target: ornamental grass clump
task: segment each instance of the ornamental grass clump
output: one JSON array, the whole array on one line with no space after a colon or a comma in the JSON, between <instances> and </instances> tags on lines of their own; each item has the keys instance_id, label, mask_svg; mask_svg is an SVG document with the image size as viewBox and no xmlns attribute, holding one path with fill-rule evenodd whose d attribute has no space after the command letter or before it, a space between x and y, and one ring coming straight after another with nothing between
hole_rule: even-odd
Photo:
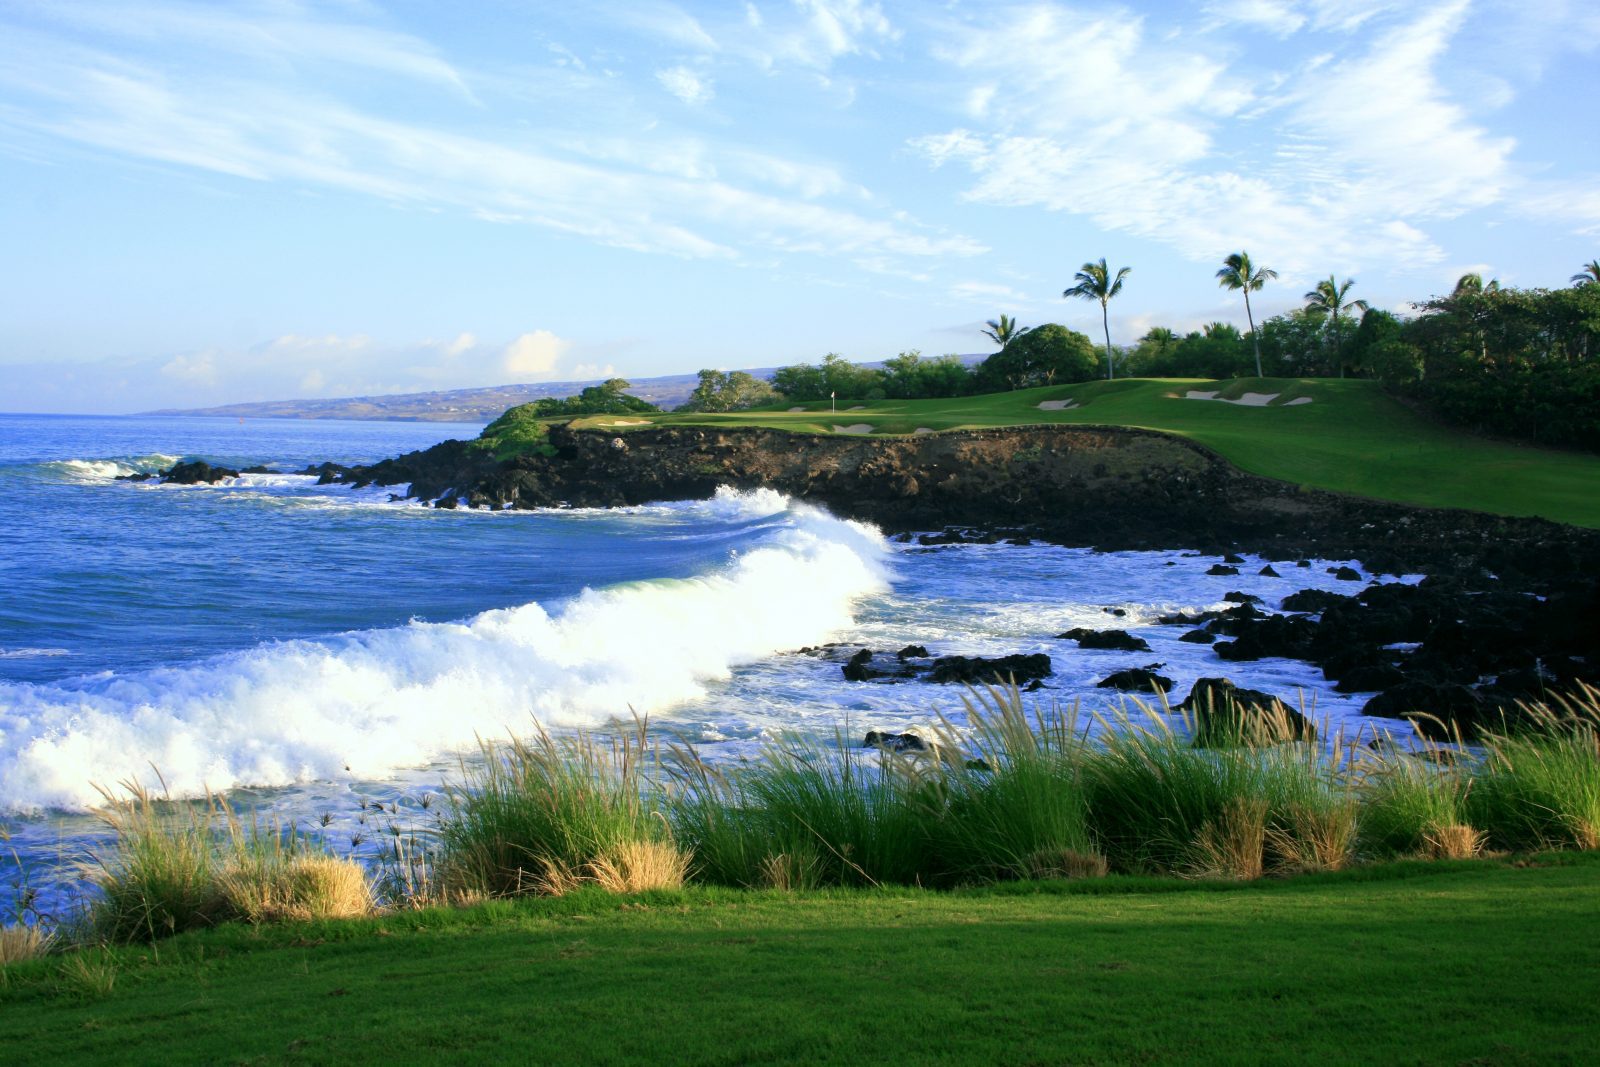
<instances>
[{"instance_id":1,"label":"ornamental grass clump","mask_svg":"<svg viewBox=\"0 0 1600 1067\"><path fill-rule=\"evenodd\" d=\"M100 938L114 942L147 941L182 931L211 925L228 917L229 907L217 881L224 863L215 832L226 806L220 799L209 795L202 801L173 801L165 796L158 798L140 783L123 782L124 795L96 786L107 804L99 815L115 836L110 854L94 857L85 867L85 875L100 892L89 913L90 929Z\"/></svg>"},{"instance_id":2,"label":"ornamental grass clump","mask_svg":"<svg viewBox=\"0 0 1600 1067\"><path fill-rule=\"evenodd\" d=\"M1251 879L1270 871L1337 869L1348 862L1355 839L1357 804L1347 779L1319 747L1308 743L1239 744L1223 749L1200 748L1145 705L1140 720L1124 714L1103 722L1102 743L1082 764L1091 822L1113 867L1118 870Z\"/></svg>"},{"instance_id":3,"label":"ornamental grass clump","mask_svg":"<svg viewBox=\"0 0 1600 1067\"><path fill-rule=\"evenodd\" d=\"M1600 848L1600 690L1581 684L1576 694L1525 707L1516 729L1483 737L1485 758L1476 775L1466 806L1472 824L1482 829L1492 846L1509 849Z\"/></svg>"},{"instance_id":4,"label":"ornamental grass clump","mask_svg":"<svg viewBox=\"0 0 1600 1067\"><path fill-rule=\"evenodd\" d=\"M836 885L916 884L933 878L928 833L939 762L908 753L856 749L840 734L833 745L794 736L769 744L760 763L737 772L736 792L746 833L752 833L761 881L777 886Z\"/></svg>"},{"instance_id":5,"label":"ornamental grass clump","mask_svg":"<svg viewBox=\"0 0 1600 1067\"><path fill-rule=\"evenodd\" d=\"M212 795L194 802L158 798L138 783L124 782L122 794L99 788L107 803L100 816L115 833L111 852L86 864L86 874L100 892L89 911L89 930L101 939L114 942L145 941L238 918L256 922L355 917L372 910L372 895L364 870L353 860L333 857L298 833L252 820L247 826L222 798Z\"/></svg>"},{"instance_id":6,"label":"ornamental grass clump","mask_svg":"<svg viewBox=\"0 0 1600 1067\"><path fill-rule=\"evenodd\" d=\"M1481 851L1482 835L1467 822L1467 796L1474 780L1465 770L1437 755L1442 751L1431 745L1421 756L1405 753L1388 744L1383 757L1370 757L1360 777L1361 816L1360 839L1363 852L1376 857L1417 856L1441 859L1469 858Z\"/></svg>"},{"instance_id":7,"label":"ornamental grass clump","mask_svg":"<svg viewBox=\"0 0 1600 1067\"><path fill-rule=\"evenodd\" d=\"M1080 772L1087 745L1077 727L1077 709L1054 706L1037 710L1032 723L1024 710L1019 690L1014 686L977 689L963 699L967 716L969 757L940 761L943 808L928 825L944 875L958 882L1022 878L1072 878L1104 875L1107 865L1088 826L1088 807ZM944 738L953 739L955 730L945 723Z\"/></svg>"},{"instance_id":8,"label":"ornamental grass clump","mask_svg":"<svg viewBox=\"0 0 1600 1067\"><path fill-rule=\"evenodd\" d=\"M52 941L51 936L32 924L0 925L0 968L38 958L49 951Z\"/></svg>"},{"instance_id":9,"label":"ornamental grass clump","mask_svg":"<svg viewBox=\"0 0 1600 1067\"><path fill-rule=\"evenodd\" d=\"M696 876L720 884L795 890L830 885L916 884L934 877L927 829L936 807L938 762L888 750L858 750L837 734L832 744L799 736L769 741L759 762L726 770L710 766L686 745L673 748L671 762L675 788L672 806L675 831L694 851Z\"/></svg>"},{"instance_id":10,"label":"ornamental grass clump","mask_svg":"<svg viewBox=\"0 0 1600 1067\"><path fill-rule=\"evenodd\" d=\"M667 858L676 849L660 795L646 773L649 751L647 724L641 718L630 731L605 739L586 733L554 738L540 726L531 739L482 744L482 762L462 763L461 782L447 789L449 808L440 821L438 874L447 896L503 896L530 893L559 894L593 881L632 891L681 885L688 857Z\"/></svg>"},{"instance_id":11,"label":"ornamental grass clump","mask_svg":"<svg viewBox=\"0 0 1600 1067\"><path fill-rule=\"evenodd\" d=\"M237 855L218 874L218 885L232 913L253 923L351 918L369 914L374 906L372 890L364 870L356 861L311 851L290 848Z\"/></svg>"}]
</instances>

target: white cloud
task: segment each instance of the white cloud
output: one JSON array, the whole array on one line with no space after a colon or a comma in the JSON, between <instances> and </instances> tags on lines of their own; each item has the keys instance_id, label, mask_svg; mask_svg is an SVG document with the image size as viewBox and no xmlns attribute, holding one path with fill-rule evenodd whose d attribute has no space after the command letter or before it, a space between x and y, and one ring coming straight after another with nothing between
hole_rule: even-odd
<instances>
[{"instance_id":1,"label":"white cloud","mask_svg":"<svg viewBox=\"0 0 1600 1067\"><path fill-rule=\"evenodd\" d=\"M51 19L86 30L116 35L120 38L164 44L180 43L205 53L358 67L451 87L470 97L465 81L430 45L414 37L368 25L323 17L313 9L299 4L264 4L241 10L199 5L150 2L90 4L58 0L46 9Z\"/></svg>"},{"instance_id":2,"label":"white cloud","mask_svg":"<svg viewBox=\"0 0 1600 1067\"><path fill-rule=\"evenodd\" d=\"M1264 30L1279 36L1287 36L1301 29L1308 21L1307 15L1301 10L1302 5L1292 0L1230 0L1230 2L1212 2L1204 4L1203 11L1221 23L1236 23Z\"/></svg>"},{"instance_id":3,"label":"white cloud","mask_svg":"<svg viewBox=\"0 0 1600 1067\"><path fill-rule=\"evenodd\" d=\"M1045 4L1011 10L987 23L952 25L940 53L959 78L953 101L969 125L913 138L909 144L931 164L965 166L975 177L964 196L978 202L1049 209L1086 216L1097 226L1162 241L1201 261L1245 247L1289 276L1355 268L1380 260L1427 265L1443 255L1426 224L1507 200L1516 184L1510 162L1513 139L1489 134L1441 86L1436 73L1467 10L1466 0L1452 0L1380 32L1328 42L1335 50L1288 71L1253 79L1203 40L1152 38L1142 20L1123 11L1101 14ZM1238 9L1287 33L1303 14L1300 6L1274 1ZM1358 5L1364 22L1380 5ZM1106 87L1104 98L1085 94L1085 87Z\"/></svg>"},{"instance_id":4,"label":"white cloud","mask_svg":"<svg viewBox=\"0 0 1600 1067\"><path fill-rule=\"evenodd\" d=\"M183 354L177 355L160 367L160 374L188 385L208 386L215 383L218 375L214 352L203 352L191 355Z\"/></svg>"},{"instance_id":5,"label":"white cloud","mask_svg":"<svg viewBox=\"0 0 1600 1067\"><path fill-rule=\"evenodd\" d=\"M904 257L971 255L983 248L967 237L935 232L911 222L863 212L864 191L824 164L790 160L741 147L714 147L670 133L573 139L523 128L458 131L380 113L371 99L360 107L283 82L191 67L183 56L145 62L40 36L0 43L0 81L22 91L6 115L11 129L66 140L138 160L162 162L253 181L345 190L423 209L455 208L495 222L534 226L614 247L685 257L737 260L774 252ZM684 66L686 78L666 78L688 99L709 99L710 82ZM836 195L853 201L848 209L823 203Z\"/></svg>"},{"instance_id":6,"label":"white cloud","mask_svg":"<svg viewBox=\"0 0 1600 1067\"><path fill-rule=\"evenodd\" d=\"M660 0L623 0L605 6L605 14L608 21L634 30L656 40L679 48L702 52L715 52L720 45L695 17L678 5Z\"/></svg>"},{"instance_id":7,"label":"white cloud","mask_svg":"<svg viewBox=\"0 0 1600 1067\"><path fill-rule=\"evenodd\" d=\"M693 106L703 105L713 99L714 91L709 80L690 68L681 65L658 71L656 77L659 83L670 93L686 104Z\"/></svg>"},{"instance_id":8,"label":"white cloud","mask_svg":"<svg viewBox=\"0 0 1600 1067\"><path fill-rule=\"evenodd\" d=\"M556 377L556 369L561 357L569 346L569 342L563 340L548 330L542 329L522 334L506 346L502 354L501 365L505 373L518 382L523 382Z\"/></svg>"},{"instance_id":9,"label":"white cloud","mask_svg":"<svg viewBox=\"0 0 1600 1067\"><path fill-rule=\"evenodd\" d=\"M981 281L962 281L951 285L950 294L953 299L972 302L1007 302L1012 305L1034 302L1034 298L1012 287L1003 284Z\"/></svg>"},{"instance_id":10,"label":"white cloud","mask_svg":"<svg viewBox=\"0 0 1600 1067\"><path fill-rule=\"evenodd\" d=\"M884 15L880 5L859 0L795 0L795 5L806 17L812 32L830 56L861 52L867 47L867 42L877 39L894 40L900 35Z\"/></svg>"}]
</instances>

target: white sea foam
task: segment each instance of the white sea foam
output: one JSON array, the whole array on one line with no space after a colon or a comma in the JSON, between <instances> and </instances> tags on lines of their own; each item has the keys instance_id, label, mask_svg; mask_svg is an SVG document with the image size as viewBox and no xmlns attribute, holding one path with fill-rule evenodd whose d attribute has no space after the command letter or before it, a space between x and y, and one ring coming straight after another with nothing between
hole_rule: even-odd
<instances>
[{"instance_id":1,"label":"white sea foam","mask_svg":"<svg viewBox=\"0 0 1600 1067\"><path fill-rule=\"evenodd\" d=\"M745 516L787 513L763 542L702 577L636 583L586 592L548 609L538 604L486 612L460 623L423 623L320 640L269 644L195 665L83 681L71 687L0 684L0 810L87 807L97 799L91 783L111 784L131 777L151 780L156 767L175 793L348 777L381 778L473 744L476 737L528 731L531 716L552 727L599 723L633 709L644 714L697 697L736 666L827 637L851 624L855 600L885 587L887 547L878 532L765 492L726 494L697 506Z\"/></svg>"},{"instance_id":2,"label":"white sea foam","mask_svg":"<svg viewBox=\"0 0 1600 1067\"><path fill-rule=\"evenodd\" d=\"M154 453L142 456L94 459L71 459L44 463L44 468L60 474L73 481L96 483L111 481L118 477L141 473L148 473L170 467L178 461L180 457L159 453Z\"/></svg>"}]
</instances>

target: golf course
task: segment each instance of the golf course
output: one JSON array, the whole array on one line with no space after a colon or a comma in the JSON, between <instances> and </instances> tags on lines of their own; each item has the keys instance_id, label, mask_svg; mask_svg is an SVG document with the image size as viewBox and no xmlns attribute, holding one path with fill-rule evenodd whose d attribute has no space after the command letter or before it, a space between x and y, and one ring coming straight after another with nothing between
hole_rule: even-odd
<instances>
[{"instance_id":1,"label":"golf course","mask_svg":"<svg viewBox=\"0 0 1600 1067\"><path fill-rule=\"evenodd\" d=\"M1182 379L1128 379L1046 387L939 400L880 401L831 409L827 402L775 406L738 413L596 416L576 420L574 426L625 430L650 425L756 426L819 434L905 435L925 431L1040 425L1136 427L1178 435L1207 447L1249 473L1315 488L1427 507L1459 508L1513 516L1531 516L1579 526L1600 528L1600 456L1492 440L1440 425L1407 407L1371 380L1244 378L1223 382Z\"/></svg>"}]
</instances>

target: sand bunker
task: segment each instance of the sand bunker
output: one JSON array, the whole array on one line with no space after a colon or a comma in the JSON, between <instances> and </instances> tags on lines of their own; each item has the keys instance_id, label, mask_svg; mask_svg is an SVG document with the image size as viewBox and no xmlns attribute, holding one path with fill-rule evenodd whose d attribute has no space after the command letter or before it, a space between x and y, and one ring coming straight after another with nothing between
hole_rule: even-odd
<instances>
[{"instance_id":1,"label":"sand bunker","mask_svg":"<svg viewBox=\"0 0 1600 1067\"><path fill-rule=\"evenodd\" d=\"M935 432L932 428L926 427L918 427L912 432L917 435L930 434Z\"/></svg>"},{"instance_id":2,"label":"sand bunker","mask_svg":"<svg viewBox=\"0 0 1600 1067\"><path fill-rule=\"evenodd\" d=\"M1236 399L1221 398L1218 391L1191 390L1186 392L1184 399L1201 400L1210 400L1242 406L1257 407L1267 406L1279 397L1279 393L1262 393L1246 392ZM1312 403L1312 397L1299 397L1285 402L1284 407Z\"/></svg>"},{"instance_id":3,"label":"sand bunker","mask_svg":"<svg viewBox=\"0 0 1600 1067\"><path fill-rule=\"evenodd\" d=\"M866 410L866 405L854 405L846 409L849 411L853 411Z\"/></svg>"},{"instance_id":4,"label":"sand bunker","mask_svg":"<svg viewBox=\"0 0 1600 1067\"><path fill-rule=\"evenodd\" d=\"M1041 402L1037 405L1038 409L1049 411L1069 410L1079 406L1075 399L1067 398L1069 399L1045 401Z\"/></svg>"},{"instance_id":5,"label":"sand bunker","mask_svg":"<svg viewBox=\"0 0 1600 1067\"><path fill-rule=\"evenodd\" d=\"M806 408L802 406L797 406L786 409L792 413L798 412L802 412L806 411Z\"/></svg>"},{"instance_id":6,"label":"sand bunker","mask_svg":"<svg viewBox=\"0 0 1600 1067\"><path fill-rule=\"evenodd\" d=\"M650 420L642 419L617 419L611 421L606 425L615 426L627 426L648 425Z\"/></svg>"},{"instance_id":7,"label":"sand bunker","mask_svg":"<svg viewBox=\"0 0 1600 1067\"><path fill-rule=\"evenodd\" d=\"M832 425L831 430L836 433L853 434L864 434L872 432L873 428L872 424L860 423L848 425Z\"/></svg>"}]
</instances>

